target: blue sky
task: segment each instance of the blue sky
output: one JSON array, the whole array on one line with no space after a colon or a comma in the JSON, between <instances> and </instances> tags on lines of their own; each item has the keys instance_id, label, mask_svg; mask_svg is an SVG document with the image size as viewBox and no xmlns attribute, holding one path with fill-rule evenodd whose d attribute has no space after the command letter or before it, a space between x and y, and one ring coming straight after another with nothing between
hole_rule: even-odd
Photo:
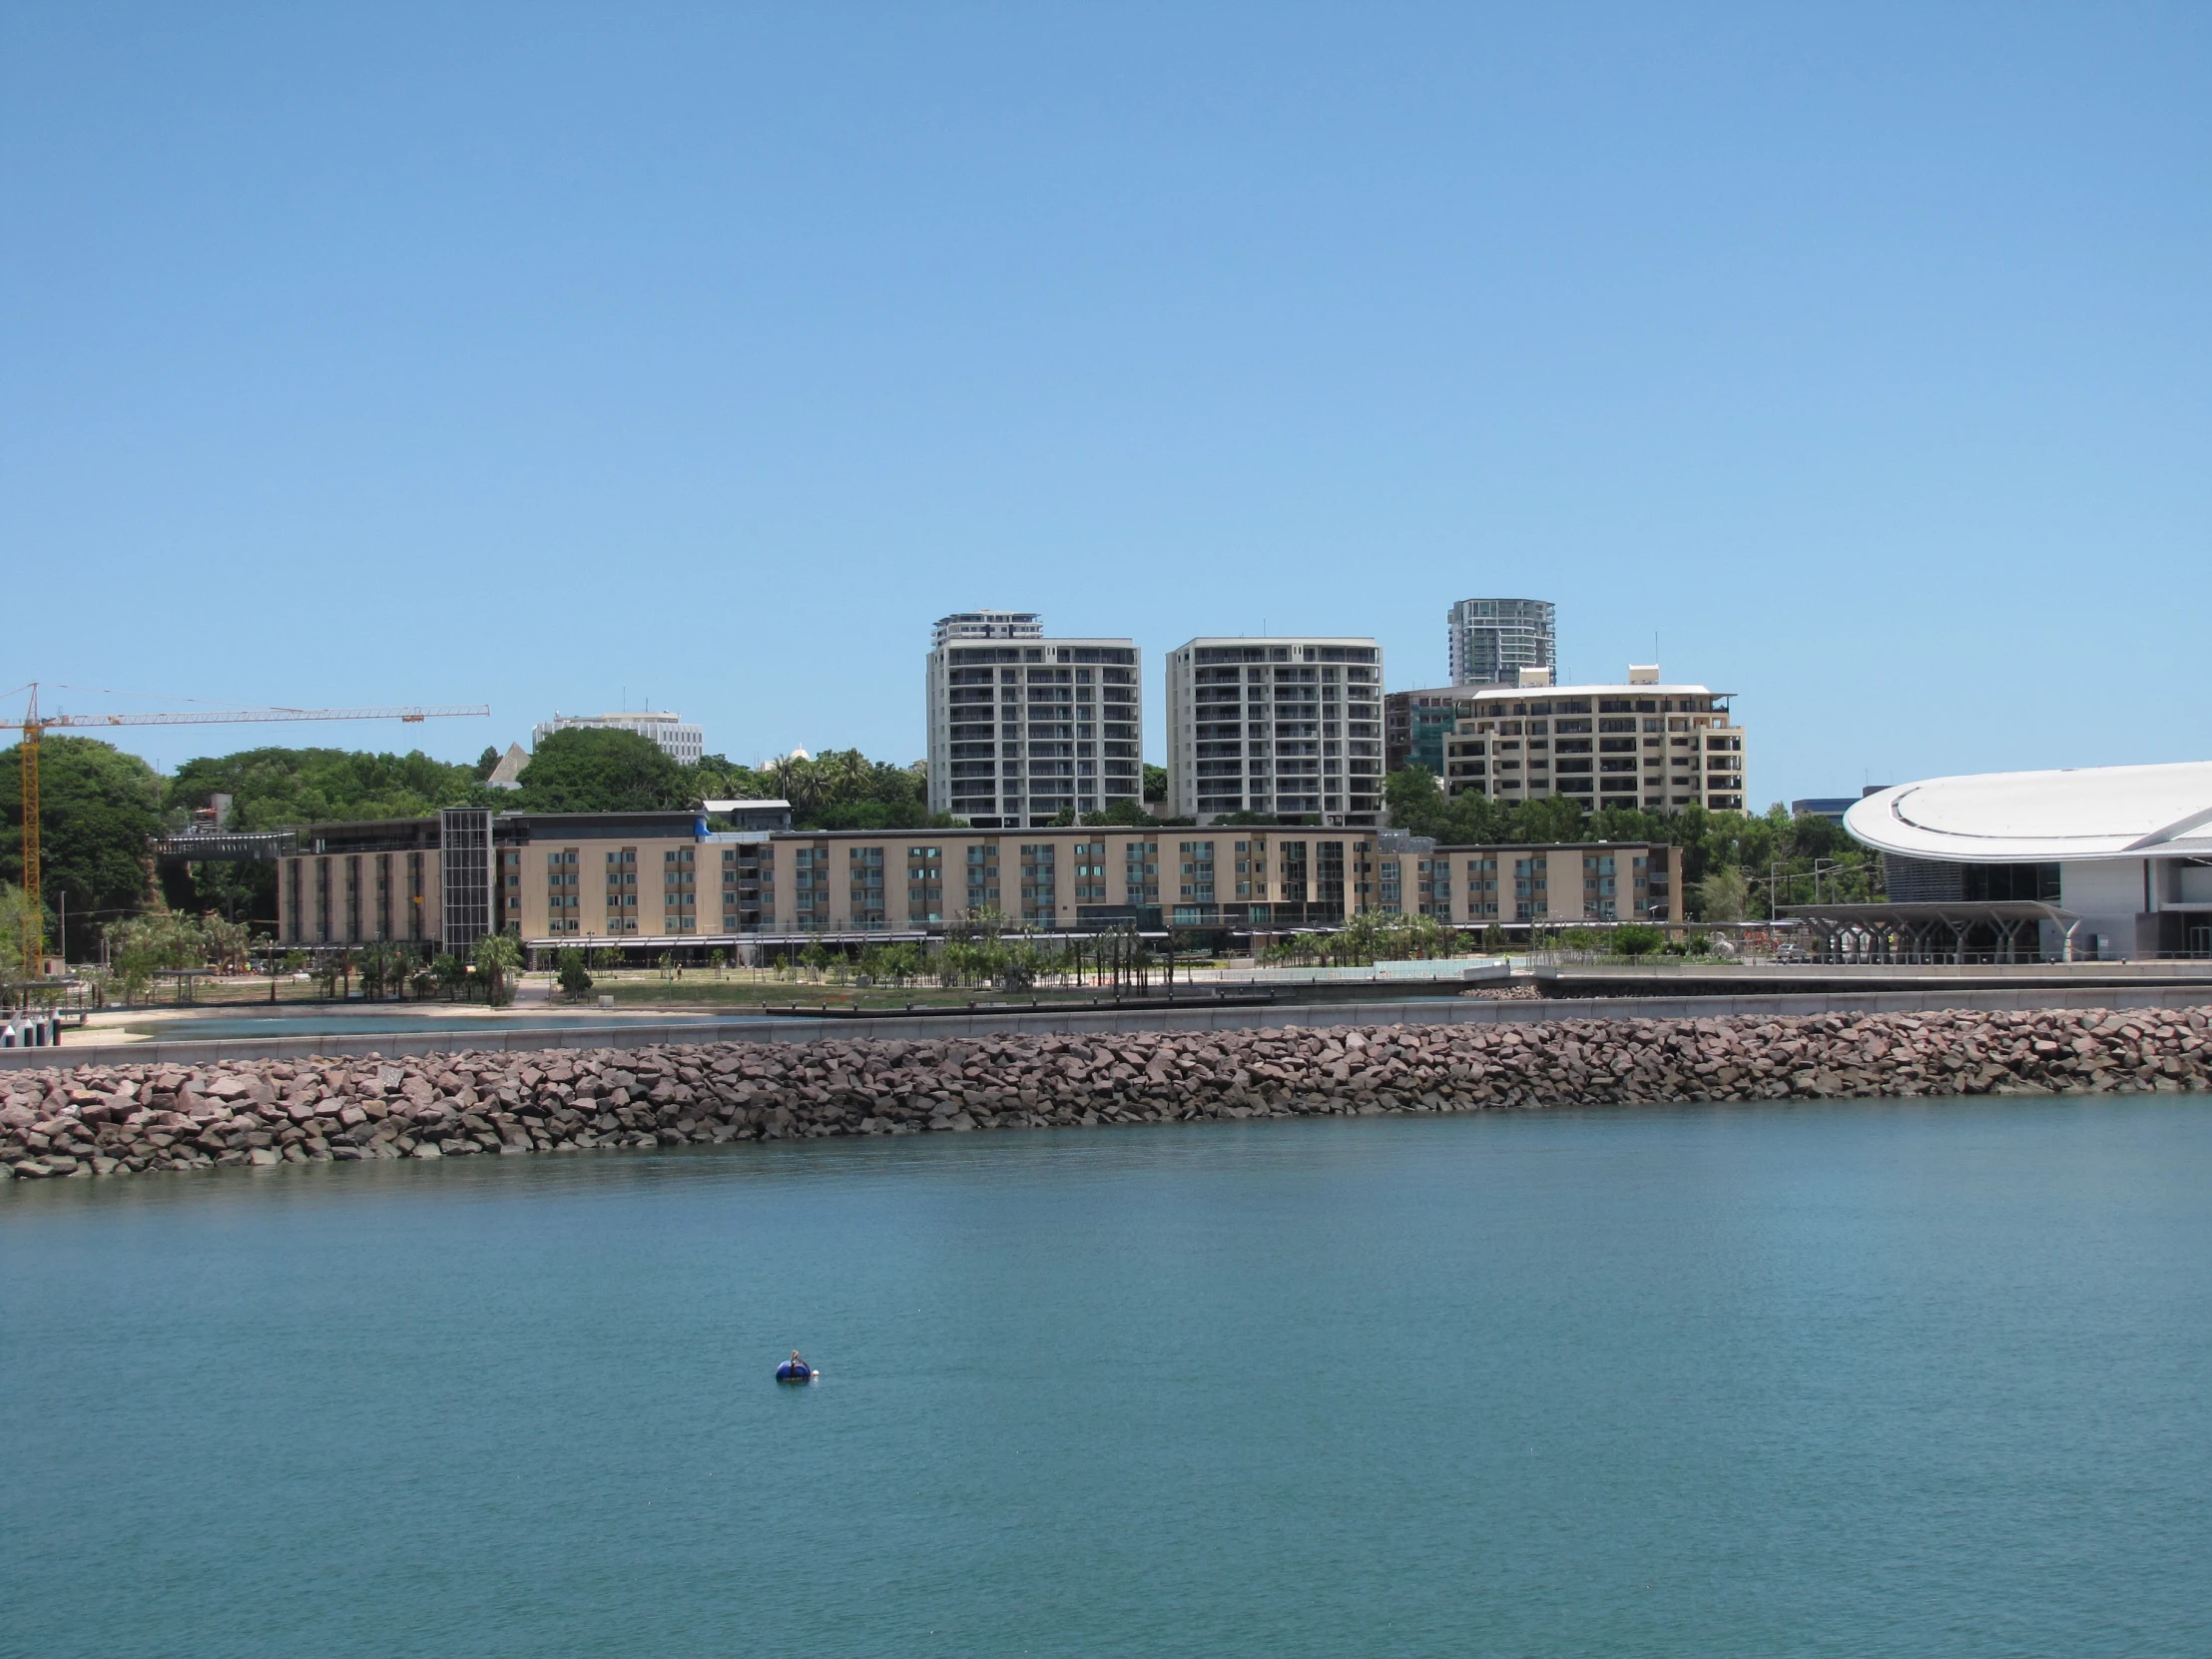
<instances>
[{"instance_id":1,"label":"blue sky","mask_svg":"<svg viewBox=\"0 0 2212 1659\"><path fill-rule=\"evenodd\" d=\"M424 744L455 759L519 737L553 709L679 708L734 760L846 744L901 761L921 754L921 659L933 617L975 604L1039 608L1054 631L1138 638L1159 759L1159 653L1196 633L1374 632L1395 689L1442 680L1446 605L1484 593L1555 598L1569 672L1609 678L1633 659L1740 694L1758 803L1942 772L2204 758L2212 559L2212 12L2201 6L531 6L6 7L0 31L0 528L13 581L6 675L152 697L48 694L72 708L488 701L497 718L429 730ZM405 747L397 727L158 731L137 747L161 764L271 740Z\"/></svg>"}]
</instances>

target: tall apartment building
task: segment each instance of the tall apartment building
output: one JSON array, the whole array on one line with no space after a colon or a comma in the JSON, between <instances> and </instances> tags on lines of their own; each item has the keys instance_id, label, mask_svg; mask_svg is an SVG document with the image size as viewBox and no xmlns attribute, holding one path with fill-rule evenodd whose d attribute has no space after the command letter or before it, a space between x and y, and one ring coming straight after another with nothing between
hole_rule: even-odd
<instances>
[{"instance_id":1,"label":"tall apartment building","mask_svg":"<svg viewBox=\"0 0 2212 1659\"><path fill-rule=\"evenodd\" d=\"M1132 639L1045 639L1035 613L970 612L939 620L926 664L928 789L931 812L955 815L979 830L1045 825L1062 813L1092 814L1123 804L1142 806L1141 656Z\"/></svg>"},{"instance_id":2,"label":"tall apartment building","mask_svg":"<svg viewBox=\"0 0 2212 1659\"><path fill-rule=\"evenodd\" d=\"M704 736L702 727L685 723L677 713L624 712L594 716L565 716L557 713L551 722L538 724L533 730L532 749L554 732L573 729L608 729L628 731L649 739L680 764L695 765L704 755Z\"/></svg>"},{"instance_id":3,"label":"tall apartment building","mask_svg":"<svg viewBox=\"0 0 2212 1659\"><path fill-rule=\"evenodd\" d=\"M1666 812L1697 804L1713 810L1742 811L1745 803L1746 732L1731 721L1729 695L1698 685L1661 685L1657 666L1631 666L1624 685L1524 686L1483 691L1444 742L1443 787L1449 796L1477 792L1509 803L1561 794L1589 810L1611 806Z\"/></svg>"},{"instance_id":4,"label":"tall apartment building","mask_svg":"<svg viewBox=\"0 0 2212 1659\"><path fill-rule=\"evenodd\" d=\"M1447 615L1449 673L1454 686L1515 686L1521 669L1542 669L1557 673L1554 603L1527 599L1467 599L1452 604Z\"/></svg>"},{"instance_id":5,"label":"tall apartment building","mask_svg":"<svg viewBox=\"0 0 2212 1659\"><path fill-rule=\"evenodd\" d=\"M1371 826L1381 823L1383 756L1382 714L1383 654L1373 637L1324 637L1258 640L1202 636L1171 652L1167 665L1169 813L1205 824L1234 811L1316 819L1326 827Z\"/></svg>"}]
</instances>

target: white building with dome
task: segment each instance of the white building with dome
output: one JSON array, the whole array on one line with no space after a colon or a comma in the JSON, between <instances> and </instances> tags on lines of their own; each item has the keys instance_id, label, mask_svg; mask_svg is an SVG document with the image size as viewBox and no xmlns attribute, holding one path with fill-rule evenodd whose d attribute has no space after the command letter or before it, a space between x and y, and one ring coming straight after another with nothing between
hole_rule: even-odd
<instances>
[{"instance_id":1,"label":"white building with dome","mask_svg":"<svg viewBox=\"0 0 2212 1659\"><path fill-rule=\"evenodd\" d=\"M2136 959L2212 956L2212 762L1945 777L1887 789L1853 804L1843 819L1848 833L1884 858L1888 903L1800 907L1792 912L1816 927L1835 951L1881 958L2033 960Z\"/></svg>"}]
</instances>

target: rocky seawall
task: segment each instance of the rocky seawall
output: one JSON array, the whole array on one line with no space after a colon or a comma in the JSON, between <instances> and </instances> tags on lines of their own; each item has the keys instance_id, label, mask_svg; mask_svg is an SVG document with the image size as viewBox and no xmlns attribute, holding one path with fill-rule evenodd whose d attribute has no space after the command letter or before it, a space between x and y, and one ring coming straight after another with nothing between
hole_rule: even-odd
<instances>
[{"instance_id":1,"label":"rocky seawall","mask_svg":"<svg viewBox=\"0 0 2212 1659\"><path fill-rule=\"evenodd\" d=\"M2178 1092L2212 1084L2212 1008L1558 1021L1484 1026L1411 1025L769 1044L719 1044L207 1065L67 1066L0 1076L0 1161L18 1178L76 1177L298 1162L440 1157L1016 1127L1044 1128L1269 1116L1346 1115L1800 1098Z\"/></svg>"}]
</instances>

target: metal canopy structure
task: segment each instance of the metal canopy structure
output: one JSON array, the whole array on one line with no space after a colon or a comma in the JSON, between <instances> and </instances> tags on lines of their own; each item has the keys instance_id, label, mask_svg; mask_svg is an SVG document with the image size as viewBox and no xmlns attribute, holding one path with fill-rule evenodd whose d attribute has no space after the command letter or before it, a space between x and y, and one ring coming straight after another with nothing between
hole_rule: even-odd
<instances>
[{"instance_id":1,"label":"metal canopy structure","mask_svg":"<svg viewBox=\"0 0 2212 1659\"><path fill-rule=\"evenodd\" d=\"M2042 928L2046 922L2057 930L2062 940L2059 959L2072 961L2074 932L2084 918L2051 903L2012 899L2008 901L1941 901L1782 906L1782 914L1805 924L1818 960L1829 962L1912 963L2032 962L2043 961Z\"/></svg>"}]
</instances>

